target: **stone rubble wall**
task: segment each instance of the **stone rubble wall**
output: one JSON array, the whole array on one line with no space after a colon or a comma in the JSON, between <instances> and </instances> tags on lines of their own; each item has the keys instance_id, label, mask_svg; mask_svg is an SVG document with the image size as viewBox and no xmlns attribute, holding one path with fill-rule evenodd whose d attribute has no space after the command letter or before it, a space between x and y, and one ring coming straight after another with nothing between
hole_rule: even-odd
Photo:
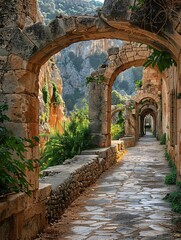
<instances>
[{"instance_id":1,"label":"stone rubble wall","mask_svg":"<svg viewBox=\"0 0 181 240\"><path fill-rule=\"evenodd\" d=\"M85 189L96 181L103 172L116 163L118 159L120 159L124 152L124 145L122 141L110 147L101 149L83 151L82 155L78 155L71 159L65 161L63 165L51 167L44 171L44 176L40 183L48 183L52 185L52 191L50 196L46 204L46 215L49 223L59 219L65 210Z\"/></svg>"}]
</instances>

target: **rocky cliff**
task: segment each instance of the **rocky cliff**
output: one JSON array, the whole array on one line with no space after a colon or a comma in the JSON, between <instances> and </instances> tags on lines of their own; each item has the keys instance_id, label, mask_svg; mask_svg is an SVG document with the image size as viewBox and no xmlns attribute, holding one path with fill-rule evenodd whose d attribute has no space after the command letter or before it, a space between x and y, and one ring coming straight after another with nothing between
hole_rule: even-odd
<instances>
[{"instance_id":1,"label":"rocky cliff","mask_svg":"<svg viewBox=\"0 0 181 240\"><path fill-rule=\"evenodd\" d=\"M42 66L40 71L39 78L39 100L40 108L39 106L40 125L39 129L41 138L40 139L40 144L43 145L43 144L46 140L46 134L48 134L53 130L57 129L60 133L61 132L63 131L62 127L64 120L65 122L64 110L64 106L65 106L64 102L62 98L62 79L60 75L60 72L55 63L54 58L51 58L47 63Z\"/></svg>"}]
</instances>

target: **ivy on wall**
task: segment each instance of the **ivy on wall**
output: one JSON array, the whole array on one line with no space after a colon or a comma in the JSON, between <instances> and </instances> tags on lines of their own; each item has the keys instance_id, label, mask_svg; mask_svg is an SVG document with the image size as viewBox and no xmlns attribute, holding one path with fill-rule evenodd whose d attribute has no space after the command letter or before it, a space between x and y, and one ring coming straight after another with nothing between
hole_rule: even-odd
<instances>
[{"instance_id":1,"label":"ivy on wall","mask_svg":"<svg viewBox=\"0 0 181 240\"><path fill-rule=\"evenodd\" d=\"M45 105L45 111L40 117L40 122L43 123L48 122L49 118L50 111L49 107L50 109L50 96L48 86L48 84L47 81L42 89L43 98Z\"/></svg>"},{"instance_id":2,"label":"ivy on wall","mask_svg":"<svg viewBox=\"0 0 181 240\"><path fill-rule=\"evenodd\" d=\"M53 82L52 81L53 93L53 97L52 95L53 100L53 104L56 105L60 105L62 101L61 100L60 94L58 90L57 85Z\"/></svg>"},{"instance_id":3,"label":"ivy on wall","mask_svg":"<svg viewBox=\"0 0 181 240\"><path fill-rule=\"evenodd\" d=\"M143 65L145 68L150 66L154 68L156 65L161 73L165 70L169 68L174 65L174 66L178 66L177 65L175 61L171 56L169 52L165 51L161 51L151 48L153 47L147 47L152 50L152 52Z\"/></svg>"}]
</instances>

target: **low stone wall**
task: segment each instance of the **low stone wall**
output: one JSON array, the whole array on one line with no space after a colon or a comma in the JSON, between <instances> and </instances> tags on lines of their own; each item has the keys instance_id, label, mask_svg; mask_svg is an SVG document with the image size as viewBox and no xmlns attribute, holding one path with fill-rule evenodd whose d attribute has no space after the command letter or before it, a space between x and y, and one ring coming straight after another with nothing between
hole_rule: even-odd
<instances>
[{"instance_id":1,"label":"low stone wall","mask_svg":"<svg viewBox=\"0 0 181 240\"><path fill-rule=\"evenodd\" d=\"M95 182L101 174L103 172L111 166L116 163L119 158L123 155L124 151L123 142L121 142L110 147L92 150L87 150L82 152L82 155L76 155L73 159L65 161L63 165L51 167L44 171L44 176L41 182L44 183L48 183L52 185L52 192L50 197L46 205L46 210L47 218L49 223L54 221L60 217L68 206L89 186Z\"/></svg>"},{"instance_id":2,"label":"low stone wall","mask_svg":"<svg viewBox=\"0 0 181 240\"><path fill-rule=\"evenodd\" d=\"M20 240L18 239L29 240L34 236L36 236L39 231L43 230L46 224L45 208L45 204L47 199L51 192L51 185L47 184L40 184L39 191L33 192L31 197L28 197L25 193L12 194L8 195L5 199L0 198L0 239L5 240Z\"/></svg>"},{"instance_id":3,"label":"low stone wall","mask_svg":"<svg viewBox=\"0 0 181 240\"><path fill-rule=\"evenodd\" d=\"M89 186L94 183L101 173L117 162L124 153L124 146L123 142L119 142L110 147L91 150L83 151L81 155L77 155L72 159L65 161L63 165L48 168L44 172L44 176L40 181L39 190L33 192L31 197L29 197L23 193L9 195L4 199L0 199L0 239L7 240L31 240L49 223L54 221L60 217L73 200L74 200Z\"/></svg>"}]
</instances>

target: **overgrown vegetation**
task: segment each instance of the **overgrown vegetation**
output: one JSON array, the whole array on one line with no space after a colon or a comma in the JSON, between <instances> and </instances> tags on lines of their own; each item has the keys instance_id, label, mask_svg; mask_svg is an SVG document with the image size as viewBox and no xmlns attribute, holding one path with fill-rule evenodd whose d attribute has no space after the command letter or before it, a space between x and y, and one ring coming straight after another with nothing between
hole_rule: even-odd
<instances>
[{"instance_id":1,"label":"overgrown vegetation","mask_svg":"<svg viewBox=\"0 0 181 240\"><path fill-rule=\"evenodd\" d=\"M113 124L112 122L111 127L111 132L112 140L117 140L122 137L122 136L124 133L124 122L123 111L121 112L119 112L118 116L118 120L116 124Z\"/></svg>"},{"instance_id":2,"label":"overgrown vegetation","mask_svg":"<svg viewBox=\"0 0 181 240\"><path fill-rule=\"evenodd\" d=\"M32 185L28 182L26 178L26 174L27 170L32 171L34 170L34 164L38 162L38 160L29 159L25 159L25 155L28 149L32 149L38 140L36 137L32 140L24 138L19 138L14 136L12 132L2 125L9 121L9 118L3 112L9 109L7 105L0 105L0 124L1 122L0 129L0 160L1 158L0 165L0 195L4 195L8 193L14 192L18 193L19 192L24 192L29 195L31 195L31 190Z\"/></svg>"},{"instance_id":3,"label":"overgrown vegetation","mask_svg":"<svg viewBox=\"0 0 181 240\"><path fill-rule=\"evenodd\" d=\"M134 81L136 89L136 90L140 89L142 86L142 80L136 80Z\"/></svg>"},{"instance_id":4,"label":"overgrown vegetation","mask_svg":"<svg viewBox=\"0 0 181 240\"><path fill-rule=\"evenodd\" d=\"M168 154L167 150L165 155L169 165L171 168L171 173L168 174L165 178L165 183L169 185L177 185L177 190L168 194L163 198L171 203L172 210L175 212L180 213L181 213L181 182L177 182L176 179L177 179L176 172L176 167L169 153Z\"/></svg>"},{"instance_id":5,"label":"overgrown vegetation","mask_svg":"<svg viewBox=\"0 0 181 240\"><path fill-rule=\"evenodd\" d=\"M64 128L64 132L65 133L61 134L57 132L50 135L50 140L46 143L44 151L42 155L41 162L43 166L43 168L47 168L47 167L56 165L61 164L67 159L71 158L75 155L80 154L81 151L90 147L91 145L91 141L89 129L88 110L88 106L87 104L81 109L75 109L75 111L71 113L70 120L69 122L65 124Z\"/></svg>"},{"instance_id":6,"label":"overgrown vegetation","mask_svg":"<svg viewBox=\"0 0 181 240\"><path fill-rule=\"evenodd\" d=\"M160 138L160 145L165 145L166 143L166 133L163 133Z\"/></svg>"},{"instance_id":7,"label":"overgrown vegetation","mask_svg":"<svg viewBox=\"0 0 181 240\"><path fill-rule=\"evenodd\" d=\"M95 82L97 84L102 84L100 83L104 82L105 79L103 75L98 75L94 76L86 77L86 83L87 85L92 82Z\"/></svg>"},{"instance_id":8,"label":"overgrown vegetation","mask_svg":"<svg viewBox=\"0 0 181 240\"><path fill-rule=\"evenodd\" d=\"M50 96L48 86L48 84L47 81L42 89L43 98L45 105L45 110L41 117L40 118L41 123L44 123L48 121L49 120L50 108Z\"/></svg>"},{"instance_id":9,"label":"overgrown vegetation","mask_svg":"<svg viewBox=\"0 0 181 240\"><path fill-rule=\"evenodd\" d=\"M52 82L53 92L53 97L52 95L53 100L53 104L56 105L60 105L61 103L60 93L59 92L57 86L54 82Z\"/></svg>"},{"instance_id":10,"label":"overgrown vegetation","mask_svg":"<svg viewBox=\"0 0 181 240\"><path fill-rule=\"evenodd\" d=\"M150 67L150 66L154 68L156 65L161 73L162 72L167 69L171 67L173 65L177 66L176 65L176 63L169 53L165 51L161 51L151 48L153 47L147 47L153 50L152 51L152 52L143 65L145 67Z\"/></svg>"}]
</instances>

